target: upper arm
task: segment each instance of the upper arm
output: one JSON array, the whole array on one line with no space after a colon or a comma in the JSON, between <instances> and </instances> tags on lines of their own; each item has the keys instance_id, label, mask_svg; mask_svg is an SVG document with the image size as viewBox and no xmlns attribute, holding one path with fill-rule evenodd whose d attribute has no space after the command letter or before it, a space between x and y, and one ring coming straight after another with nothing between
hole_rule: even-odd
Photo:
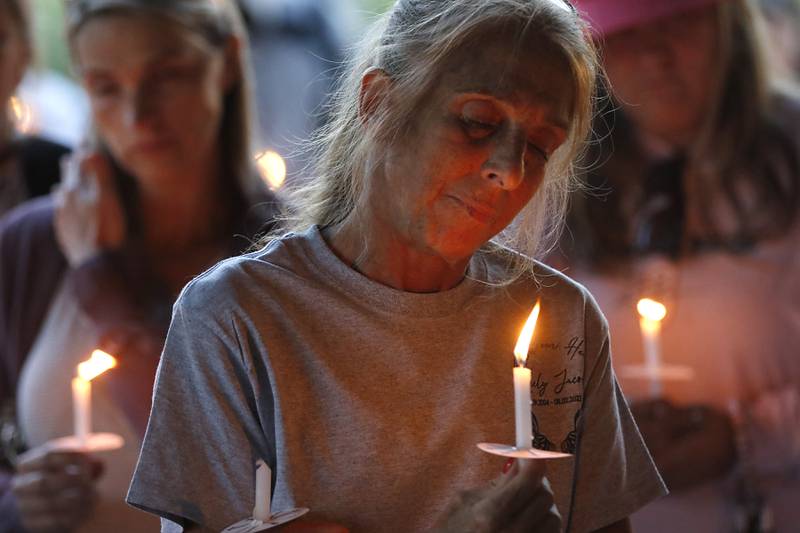
<instances>
[{"instance_id":1,"label":"upper arm","mask_svg":"<svg viewBox=\"0 0 800 533\"><path fill-rule=\"evenodd\" d=\"M245 365L239 344L227 322L230 316L223 310L210 305L186 305L183 295L176 304L171 325L157 374L150 420L128 497L130 504L181 524L195 523L218 531L250 515L253 505L255 460L269 457L268 445L258 417L257 401L249 370Z\"/></svg>"},{"instance_id":2,"label":"upper arm","mask_svg":"<svg viewBox=\"0 0 800 533\"><path fill-rule=\"evenodd\" d=\"M577 531L592 531L599 524L620 521L648 503L666 493L666 489L640 435L615 376L611 362L610 343L606 321L593 299L588 297L585 315L587 345L583 412L581 418L581 428L577 453L578 468L576 476L573 528Z\"/></svg>"}]
</instances>

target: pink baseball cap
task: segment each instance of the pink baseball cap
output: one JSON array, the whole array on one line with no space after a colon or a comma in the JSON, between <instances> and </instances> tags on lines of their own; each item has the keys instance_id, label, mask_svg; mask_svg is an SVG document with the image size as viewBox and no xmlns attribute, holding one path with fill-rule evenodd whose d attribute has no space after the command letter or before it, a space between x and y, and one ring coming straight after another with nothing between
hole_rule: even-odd
<instances>
[{"instance_id":1,"label":"pink baseball cap","mask_svg":"<svg viewBox=\"0 0 800 533\"><path fill-rule=\"evenodd\" d=\"M607 35L661 18L677 14L717 3L722 0L571 0L573 4L584 19L590 23L593 33L597 37Z\"/></svg>"}]
</instances>

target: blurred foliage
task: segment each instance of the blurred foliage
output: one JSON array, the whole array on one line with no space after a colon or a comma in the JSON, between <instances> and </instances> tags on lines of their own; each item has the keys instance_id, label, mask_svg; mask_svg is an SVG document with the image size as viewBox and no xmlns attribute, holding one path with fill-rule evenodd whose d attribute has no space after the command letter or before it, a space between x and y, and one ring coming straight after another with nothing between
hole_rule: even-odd
<instances>
[{"instance_id":1,"label":"blurred foliage","mask_svg":"<svg viewBox=\"0 0 800 533\"><path fill-rule=\"evenodd\" d=\"M56 70L68 75L72 74L70 70L69 52L66 44L64 32L64 15L63 0L29 0L32 8L34 21L34 36L39 64ZM381 13L387 10L395 0L357 0L353 3L366 13Z\"/></svg>"},{"instance_id":2,"label":"blurred foliage","mask_svg":"<svg viewBox=\"0 0 800 533\"><path fill-rule=\"evenodd\" d=\"M69 59L69 54L66 44L64 33L64 21L63 0L30 0L33 14L33 22L34 38L37 51L37 57L39 64L59 71L68 75L70 74Z\"/></svg>"},{"instance_id":3,"label":"blurred foliage","mask_svg":"<svg viewBox=\"0 0 800 533\"><path fill-rule=\"evenodd\" d=\"M358 2L361 6L361 10L362 9L370 13L381 13L385 11L393 4L395 0L358 0Z\"/></svg>"}]
</instances>

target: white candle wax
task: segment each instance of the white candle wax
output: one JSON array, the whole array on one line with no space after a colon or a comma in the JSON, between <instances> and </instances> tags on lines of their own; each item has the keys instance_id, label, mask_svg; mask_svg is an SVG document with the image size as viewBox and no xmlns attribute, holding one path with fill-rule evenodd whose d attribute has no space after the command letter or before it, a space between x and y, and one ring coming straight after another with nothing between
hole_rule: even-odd
<instances>
[{"instance_id":1,"label":"white candle wax","mask_svg":"<svg viewBox=\"0 0 800 533\"><path fill-rule=\"evenodd\" d=\"M654 398L661 396L662 385L659 373L661 368L660 339L661 324L659 320L654 320L643 317L639 319L645 357L645 365L647 373L650 378L650 395Z\"/></svg>"},{"instance_id":2,"label":"white candle wax","mask_svg":"<svg viewBox=\"0 0 800 533\"><path fill-rule=\"evenodd\" d=\"M253 511L253 519L264 522L268 521L271 515L270 511L271 505L271 470L263 460L259 459L256 464L255 493L255 505Z\"/></svg>"},{"instance_id":3,"label":"white candle wax","mask_svg":"<svg viewBox=\"0 0 800 533\"><path fill-rule=\"evenodd\" d=\"M530 385L531 383L531 370L527 368L516 366L513 370L515 401L516 441L516 447L519 449L530 449L532 445L531 393Z\"/></svg>"},{"instance_id":4,"label":"white candle wax","mask_svg":"<svg viewBox=\"0 0 800 533\"><path fill-rule=\"evenodd\" d=\"M74 433L81 445L85 446L88 442L88 438L91 432L91 382L76 376L71 383L72 387L74 426Z\"/></svg>"}]
</instances>

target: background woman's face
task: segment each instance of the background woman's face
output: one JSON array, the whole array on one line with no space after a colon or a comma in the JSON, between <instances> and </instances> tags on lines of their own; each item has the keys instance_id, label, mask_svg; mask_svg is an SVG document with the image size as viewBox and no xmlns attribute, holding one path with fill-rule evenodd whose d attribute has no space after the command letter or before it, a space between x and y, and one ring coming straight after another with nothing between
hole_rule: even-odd
<instances>
[{"instance_id":1,"label":"background woman's face","mask_svg":"<svg viewBox=\"0 0 800 533\"><path fill-rule=\"evenodd\" d=\"M96 16L85 23L76 36L75 52L82 79L89 96L94 122L101 137L116 160L140 180L158 180L168 176L191 180L193 172L209 164L210 154L216 154L225 93L230 80L224 52L211 47L202 39L176 24L153 15L121 13Z\"/></svg>"},{"instance_id":2,"label":"background woman's face","mask_svg":"<svg viewBox=\"0 0 800 533\"><path fill-rule=\"evenodd\" d=\"M543 181L547 159L566 139L573 98L573 82L571 72L565 60L541 39L528 39L521 43L475 39L476 43L456 53L447 63L432 92L414 112L409 133L387 147L385 162L370 185L370 204L373 211L373 227L421 252L439 256L452 263L462 261L509 224L535 193Z\"/></svg>"},{"instance_id":3,"label":"background woman's face","mask_svg":"<svg viewBox=\"0 0 800 533\"><path fill-rule=\"evenodd\" d=\"M604 48L605 66L615 95L627 114L640 129L674 145L683 146L692 141L712 103L718 72L718 33L716 8L712 6L663 19L606 37Z\"/></svg>"},{"instance_id":4,"label":"background woman's face","mask_svg":"<svg viewBox=\"0 0 800 533\"><path fill-rule=\"evenodd\" d=\"M9 13L10 7L6 6L0 6L0 102L4 105L13 94L22 78L30 58L30 52L24 39L18 20Z\"/></svg>"}]
</instances>

